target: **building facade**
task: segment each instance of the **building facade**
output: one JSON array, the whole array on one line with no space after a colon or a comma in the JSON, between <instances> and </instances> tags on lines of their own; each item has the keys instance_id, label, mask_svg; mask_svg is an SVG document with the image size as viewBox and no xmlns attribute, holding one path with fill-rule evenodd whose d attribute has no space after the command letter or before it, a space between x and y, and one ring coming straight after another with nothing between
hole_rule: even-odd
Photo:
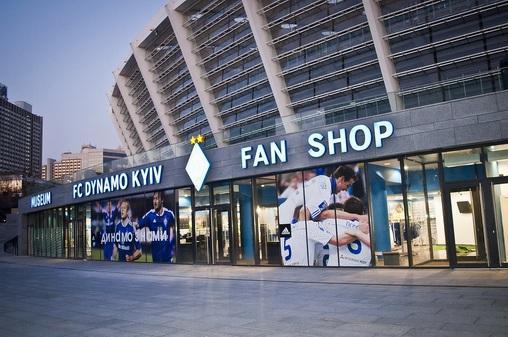
<instances>
[{"instance_id":1,"label":"building facade","mask_svg":"<svg viewBox=\"0 0 508 337\"><path fill-rule=\"evenodd\" d=\"M0 173L9 174L22 174L31 177L41 177L42 153L42 131L43 121L42 117L33 114L31 105L25 102L19 102L11 103L7 99L0 98L0 145Z\"/></svg>"},{"instance_id":2,"label":"building facade","mask_svg":"<svg viewBox=\"0 0 508 337\"><path fill-rule=\"evenodd\" d=\"M137 260L147 262L159 261L154 256L161 244L169 250L167 262L180 263L252 265L418 267L453 267L476 266L503 267L507 265L508 225L508 91L494 93L340 123L318 126L305 131L245 142L221 148L194 150L192 154L152 162L60 186L23 198L20 202L26 240L21 245L29 255L128 261L114 247L128 247ZM128 227L133 245L120 241ZM361 208L352 209L349 200L360 201ZM286 227L290 236L283 235Z\"/></svg>"},{"instance_id":3,"label":"building facade","mask_svg":"<svg viewBox=\"0 0 508 337\"><path fill-rule=\"evenodd\" d=\"M508 262L508 94L502 72L508 52L508 1L291 1L245 0L169 1L131 44L132 54L114 74L116 82L109 97L113 121L132 158L144 155L148 160L114 172L76 181L22 199L26 240L22 245L29 255L105 260L213 264L345 267L506 267ZM205 142L193 146L197 137ZM151 157L154 152L167 155Z\"/></svg>"},{"instance_id":4,"label":"building facade","mask_svg":"<svg viewBox=\"0 0 508 337\"><path fill-rule=\"evenodd\" d=\"M125 148L132 154L172 145L177 155L190 151L185 145L192 136L199 133L205 135L207 148L226 146L247 140L306 129L316 119L324 119L329 124L496 91L502 88L502 60L506 61L507 29L506 3L502 1L418 1L376 1L372 0L320 1L272 1L268 0L190 1L171 0L149 23L144 31L131 43L132 55L114 72L116 83L109 97L114 120Z\"/></svg>"}]
</instances>

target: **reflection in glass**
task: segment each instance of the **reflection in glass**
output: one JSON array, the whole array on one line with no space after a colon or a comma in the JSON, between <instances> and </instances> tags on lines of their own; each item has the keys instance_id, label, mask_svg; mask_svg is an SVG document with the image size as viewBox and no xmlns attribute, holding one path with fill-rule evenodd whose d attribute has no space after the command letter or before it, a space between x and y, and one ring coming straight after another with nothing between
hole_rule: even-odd
<instances>
[{"instance_id":1,"label":"reflection in glass","mask_svg":"<svg viewBox=\"0 0 508 337\"><path fill-rule=\"evenodd\" d=\"M372 247L375 252L376 266L408 266L408 260L405 215L402 191L402 183L399 160L394 159L375 162L367 163L368 175L368 183L370 190L371 215L373 232L373 243Z\"/></svg>"},{"instance_id":2,"label":"reflection in glass","mask_svg":"<svg viewBox=\"0 0 508 337\"><path fill-rule=\"evenodd\" d=\"M183 188L178 190L177 191L177 197L178 217L177 226L178 230L177 241L177 263L193 263L193 249L194 237L192 231L192 209L191 188Z\"/></svg>"},{"instance_id":3,"label":"reflection in glass","mask_svg":"<svg viewBox=\"0 0 508 337\"><path fill-rule=\"evenodd\" d=\"M408 229L411 239L412 249L413 265L418 266L439 266L448 265L447 261L446 244L440 187L438 166L437 162L438 158L436 154L409 157L404 160L404 166L406 177L409 223Z\"/></svg>"},{"instance_id":4,"label":"reflection in glass","mask_svg":"<svg viewBox=\"0 0 508 337\"><path fill-rule=\"evenodd\" d=\"M205 206L209 206L210 204L210 190L208 185L204 185L200 191L195 191L195 205L196 207Z\"/></svg>"},{"instance_id":5,"label":"reflection in glass","mask_svg":"<svg viewBox=\"0 0 508 337\"><path fill-rule=\"evenodd\" d=\"M233 240L235 247L235 264L252 265L255 263L254 254L253 210L252 184L250 179L249 179L234 181L233 184L233 236Z\"/></svg>"},{"instance_id":6,"label":"reflection in glass","mask_svg":"<svg viewBox=\"0 0 508 337\"><path fill-rule=\"evenodd\" d=\"M196 246L196 263L200 263L207 264L211 263L210 256L210 235L209 214L209 210L200 210L195 212L195 224Z\"/></svg>"},{"instance_id":7,"label":"reflection in glass","mask_svg":"<svg viewBox=\"0 0 508 337\"><path fill-rule=\"evenodd\" d=\"M218 205L227 205L230 203L229 190L229 183L224 183L220 185L213 186L213 201L215 206Z\"/></svg>"},{"instance_id":8,"label":"reflection in glass","mask_svg":"<svg viewBox=\"0 0 508 337\"><path fill-rule=\"evenodd\" d=\"M504 184L498 184L494 185L494 201L496 216L496 227L500 258L501 263L508 263L508 183Z\"/></svg>"},{"instance_id":9,"label":"reflection in glass","mask_svg":"<svg viewBox=\"0 0 508 337\"><path fill-rule=\"evenodd\" d=\"M259 256L259 260L261 264L280 265L281 261L280 248L278 233L277 208L277 199L276 176L268 176L256 178L255 183L256 199L257 203L256 208L256 221L257 241Z\"/></svg>"},{"instance_id":10,"label":"reflection in glass","mask_svg":"<svg viewBox=\"0 0 508 337\"><path fill-rule=\"evenodd\" d=\"M508 144L502 144L504 145L489 146L484 149L487 155L486 168L488 178L489 177L495 177L508 176Z\"/></svg>"}]
</instances>

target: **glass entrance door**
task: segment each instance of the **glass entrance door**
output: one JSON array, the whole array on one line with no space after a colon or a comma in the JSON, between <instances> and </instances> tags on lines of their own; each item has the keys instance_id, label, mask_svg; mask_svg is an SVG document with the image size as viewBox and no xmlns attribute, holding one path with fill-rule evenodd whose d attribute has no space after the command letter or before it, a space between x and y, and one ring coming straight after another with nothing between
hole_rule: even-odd
<instances>
[{"instance_id":1,"label":"glass entrance door","mask_svg":"<svg viewBox=\"0 0 508 337\"><path fill-rule=\"evenodd\" d=\"M472 265L477 264L484 265L487 263L487 259L484 230L480 200L479 189L477 185L461 187L449 190L449 213L451 217L451 224L453 228L453 238L450 242L450 251L455 257L456 264L461 265L461 264Z\"/></svg>"},{"instance_id":2,"label":"glass entrance door","mask_svg":"<svg viewBox=\"0 0 508 337\"><path fill-rule=\"evenodd\" d=\"M210 249L211 251L210 238L210 230L209 213L209 209L205 210L197 210L195 213L195 225L196 247L196 263L205 264L211 263L211 256Z\"/></svg>"},{"instance_id":3,"label":"glass entrance door","mask_svg":"<svg viewBox=\"0 0 508 337\"><path fill-rule=\"evenodd\" d=\"M504 265L508 265L508 183L502 183L493 185L494 197L494 205L496 225L496 230L499 250L499 254L500 262Z\"/></svg>"},{"instance_id":4,"label":"glass entrance door","mask_svg":"<svg viewBox=\"0 0 508 337\"><path fill-rule=\"evenodd\" d=\"M230 238L231 228L230 213L227 208L214 208L213 211L213 254L214 258L213 263L216 264L231 264L231 251Z\"/></svg>"}]
</instances>

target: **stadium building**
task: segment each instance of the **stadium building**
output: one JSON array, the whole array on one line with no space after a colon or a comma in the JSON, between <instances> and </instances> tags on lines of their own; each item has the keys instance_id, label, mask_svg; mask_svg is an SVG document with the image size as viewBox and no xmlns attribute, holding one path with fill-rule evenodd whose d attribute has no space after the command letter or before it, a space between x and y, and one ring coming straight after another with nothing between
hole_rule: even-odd
<instances>
[{"instance_id":1,"label":"stadium building","mask_svg":"<svg viewBox=\"0 0 508 337\"><path fill-rule=\"evenodd\" d=\"M169 0L131 44L132 52L114 73L115 84L108 96L115 128L130 156L107 168L104 174L63 185L24 198L20 203L26 236L22 246L28 255L115 261L212 264L351 267L507 267L508 261L508 1L456 1L242 0Z\"/></svg>"}]
</instances>

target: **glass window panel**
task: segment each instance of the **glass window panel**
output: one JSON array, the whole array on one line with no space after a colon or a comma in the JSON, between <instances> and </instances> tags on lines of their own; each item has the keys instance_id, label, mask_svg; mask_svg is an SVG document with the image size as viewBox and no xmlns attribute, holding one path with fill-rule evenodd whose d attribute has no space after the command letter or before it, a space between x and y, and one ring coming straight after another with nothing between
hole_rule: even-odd
<instances>
[{"instance_id":1,"label":"glass window panel","mask_svg":"<svg viewBox=\"0 0 508 337\"><path fill-rule=\"evenodd\" d=\"M255 179L256 203L256 227L258 242L257 241L260 264L277 265L281 264L280 246L278 234L277 207L277 188L275 176L260 177Z\"/></svg>"},{"instance_id":2,"label":"glass window panel","mask_svg":"<svg viewBox=\"0 0 508 337\"><path fill-rule=\"evenodd\" d=\"M474 180L481 177L483 170L480 159L480 149L477 148L447 152L443 153L443 161L445 177L446 182L462 181L469 180Z\"/></svg>"},{"instance_id":3,"label":"glass window panel","mask_svg":"<svg viewBox=\"0 0 508 337\"><path fill-rule=\"evenodd\" d=\"M175 243L175 217L173 212L174 206L174 194L172 190L166 191L158 191L144 195L144 208L137 217L137 235L142 247L142 252L145 257L147 262L164 263L170 263L174 262Z\"/></svg>"},{"instance_id":4,"label":"glass window panel","mask_svg":"<svg viewBox=\"0 0 508 337\"><path fill-rule=\"evenodd\" d=\"M249 179L234 181L233 184L233 212L232 216L233 220L233 237L235 257L236 264L252 265L255 263L254 252L254 239L253 222L254 216L253 211L254 207L253 203L252 186L252 181Z\"/></svg>"},{"instance_id":5,"label":"glass window panel","mask_svg":"<svg viewBox=\"0 0 508 337\"><path fill-rule=\"evenodd\" d=\"M86 218L85 222L86 248L86 258L91 260L92 256L92 206L89 202L87 205L86 203ZM55 212L56 214L56 209Z\"/></svg>"},{"instance_id":6,"label":"glass window panel","mask_svg":"<svg viewBox=\"0 0 508 337\"><path fill-rule=\"evenodd\" d=\"M306 230L305 221L299 221L301 211L304 203L303 196L303 171L296 171L277 175L278 208L278 221L279 225L287 225L291 226L291 237L283 237L280 241L281 257L283 265L288 266L308 266Z\"/></svg>"},{"instance_id":7,"label":"glass window panel","mask_svg":"<svg viewBox=\"0 0 508 337\"><path fill-rule=\"evenodd\" d=\"M500 259L501 263L508 263L508 184L506 183L504 184L498 184L494 185L494 201L496 217L496 228L497 234Z\"/></svg>"},{"instance_id":8,"label":"glass window panel","mask_svg":"<svg viewBox=\"0 0 508 337\"><path fill-rule=\"evenodd\" d=\"M307 237L309 264L316 266L369 266L371 262L370 237L370 230L368 222L368 216L364 214L367 208L365 204L366 196L362 165L347 165L333 166L304 171L304 189L306 213Z\"/></svg>"},{"instance_id":9,"label":"glass window panel","mask_svg":"<svg viewBox=\"0 0 508 337\"><path fill-rule=\"evenodd\" d=\"M191 188L183 188L178 190L177 191L177 197L178 217L177 226L178 230L177 241L177 261L180 263L193 263L193 250L194 236L192 230L192 203Z\"/></svg>"},{"instance_id":10,"label":"glass window panel","mask_svg":"<svg viewBox=\"0 0 508 337\"><path fill-rule=\"evenodd\" d=\"M133 258L135 262L152 262L151 241L148 233L149 229L142 225L143 221L143 217L151 208L152 195L140 194L123 198L118 205L118 218L115 228L115 233L132 233L127 239L120 242L115 242L115 249L116 253L114 257L119 261L124 262L131 262ZM125 209L128 214L125 214Z\"/></svg>"},{"instance_id":11,"label":"glass window panel","mask_svg":"<svg viewBox=\"0 0 508 337\"><path fill-rule=\"evenodd\" d=\"M222 183L222 184L214 186L213 187L213 199L214 205L229 205L230 201L229 184L230 183Z\"/></svg>"},{"instance_id":12,"label":"glass window panel","mask_svg":"<svg viewBox=\"0 0 508 337\"><path fill-rule=\"evenodd\" d=\"M195 211L195 224L196 246L196 263L211 264L211 245L210 228L209 209L203 210Z\"/></svg>"},{"instance_id":13,"label":"glass window panel","mask_svg":"<svg viewBox=\"0 0 508 337\"><path fill-rule=\"evenodd\" d=\"M487 177L497 177L508 176L508 144L501 145L489 146L484 149L487 155L486 167Z\"/></svg>"},{"instance_id":14,"label":"glass window panel","mask_svg":"<svg viewBox=\"0 0 508 337\"><path fill-rule=\"evenodd\" d=\"M406 232L406 226L402 188L402 179L400 169L400 162L396 159L383 160L385 161L372 162L367 164L370 201L372 213L371 215L373 234L373 243L372 247L375 253L375 262L377 266L408 266L408 256Z\"/></svg>"},{"instance_id":15,"label":"glass window panel","mask_svg":"<svg viewBox=\"0 0 508 337\"><path fill-rule=\"evenodd\" d=\"M115 244L113 236L115 235L117 223L120 221L120 215L119 200L115 199L116 200L110 200L98 201L93 204L92 215L92 232L91 234L93 238L92 259L110 261L114 260L113 253Z\"/></svg>"},{"instance_id":16,"label":"glass window panel","mask_svg":"<svg viewBox=\"0 0 508 337\"><path fill-rule=\"evenodd\" d=\"M205 206L209 206L210 204L210 190L208 185L204 185L200 191L195 191L195 206L198 207Z\"/></svg>"},{"instance_id":17,"label":"glass window panel","mask_svg":"<svg viewBox=\"0 0 508 337\"><path fill-rule=\"evenodd\" d=\"M437 162L438 158L437 154L415 156L406 158L404 162L404 167L406 176L409 222L408 230L411 236L413 261L413 265L418 266L448 266L446 248L446 244L443 215L442 212L442 198L440 190L439 174Z\"/></svg>"}]
</instances>

